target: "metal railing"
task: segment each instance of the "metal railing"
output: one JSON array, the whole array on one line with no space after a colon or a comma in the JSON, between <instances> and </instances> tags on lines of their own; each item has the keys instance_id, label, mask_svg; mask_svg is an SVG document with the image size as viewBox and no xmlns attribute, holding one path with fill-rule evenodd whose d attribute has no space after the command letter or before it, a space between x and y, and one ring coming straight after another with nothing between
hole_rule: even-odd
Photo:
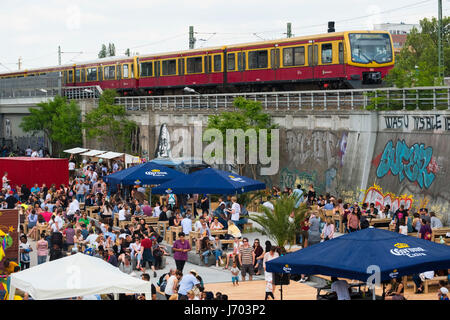
<instances>
[{"instance_id":1,"label":"metal railing","mask_svg":"<svg viewBox=\"0 0 450 320\"><path fill-rule=\"evenodd\" d=\"M429 110L441 110L450 109L450 86L437 87L397 88L362 89L350 90L291 91L287 92L268 92L250 93L179 95L159 96L124 97L116 98L116 104L124 105L127 111L185 110L190 109L219 109L230 110L236 108L233 104L235 98L240 97L260 102L265 110L352 110L414 110L418 109Z\"/></svg>"},{"instance_id":2,"label":"metal railing","mask_svg":"<svg viewBox=\"0 0 450 320\"><path fill-rule=\"evenodd\" d=\"M96 85L98 86L94 86L72 87L64 87L62 88L63 94L66 98L78 100L79 99L98 99L101 95L103 91L100 86Z\"/></svg>"},{"instance_id":3,"label":"metal railing","mask_svg":"<svg viewBox=\"0 0 450 320\"><path fill-rule=\"evenodd\" d=\"M61 76L57 73L50 73L45 75L24 77L20 78L0 79L0 99L6 99L28 98L33 97L51 97L61 93Z\"/></svg>"}]
</instances>

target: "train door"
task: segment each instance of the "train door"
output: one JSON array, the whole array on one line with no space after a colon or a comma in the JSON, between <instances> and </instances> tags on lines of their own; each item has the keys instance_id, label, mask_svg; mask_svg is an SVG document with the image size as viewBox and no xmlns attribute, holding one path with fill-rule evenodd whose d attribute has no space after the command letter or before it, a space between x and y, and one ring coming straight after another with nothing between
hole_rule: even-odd
<instances>
[{"instance_id":1,"label":"train door","mask_svg":"<svg viewBox=\"0 0 450 320\"><path fill-rule=\"evenodd\" d=\"M245 51L241 51L237 53L237 63L238 77L237 82L242 82L246 81L245 77L246 63L246 53Z\"/></svg>"},{"instance_id":2,"label":"train door","mask_svg":"<svg viewBox=\"0 0 450 320\"><path fill-rule=\"evenodd\" d=\"M212 66L211 61L212 63L212 58L210 54L208 52L204 57L204 71L206 84L208 84L212 82L211 79Z\"/></svg>"},{"instance_id":3,"label":"train door","mask_svg":"<svg viewBox=\"0 0 450 320\"><path fill-rule=\"evenodd\" d=\"M318 56L318 45L316 44L310 44L312 45L308 45L308 65L311 69L311 75L313 80L317 78L317 74Z\"/></svg>"},{"instance_id":4,"label":"train door","mask_svg":"<svg viewBox=\"0 0 450 320\"><path fill-rule=\"evenodd\" d=\"M155 60L154 62L155 70L155 86L157 87L161 86L160 75L160 70L161 70L160 66L160 62L159 60Z\"/></svg>"},{"instance_id":5,"label":"train door","mask_svg":"<svg viewBox=\"0 0 450 320\"><path fill-rule=\"evenodd\" d=\"M276 48L270 50L271 68L272 71L270 79L272 79L275 81L280 79L278 79L277 70L279 69L280 65L280 49Z\"/></svg>"},{"instance_id":6,"label":"train door","mask_svg":"<svg viewBox=\"0 0 450 320\"><path fill-rule=\"evenodd\" d=\"M185 83L185 58L178 58L178 73L179 77L178 78L179 80L178 85L183 86Z\"/></svg>"}]
</instances>

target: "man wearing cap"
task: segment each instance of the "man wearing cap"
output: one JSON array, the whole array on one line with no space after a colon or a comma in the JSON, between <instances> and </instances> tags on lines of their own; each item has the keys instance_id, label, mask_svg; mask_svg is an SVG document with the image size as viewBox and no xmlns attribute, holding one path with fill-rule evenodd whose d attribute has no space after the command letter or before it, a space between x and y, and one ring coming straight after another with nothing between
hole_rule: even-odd
<instances>
[{"instance_id":1,"label":"man wearing cap","mask_svg":"<svg viewBox=\"0 0 450 320\"><path fill-rule=\"evenodd\" d=\"M219 205L215 210L213 213L214 217L217 217L219 221L224 227L226 230L228 227L228 219L224 210L225 210L226 205L225 202L221 201Z\"/></svg>"},{"instance_id":2,"label":"man wearing cap","mask_svg":"<svg viewBox=\"0 0 450 320\"><path fill-rule=\"evenodd\" d=\"M439 300L449 300L448 291L448 289L444 286L442 286L438 291L438 296Z\"/></svg>"},{"instance_id":3,"label":"man wearing cap","mask_svg":"<svg viewBox=\"0 0 450 320\"><path fill-rule=\"evenodd\" d=\"M19 201L13 196L14 192L13 191L9 191L5 201L7 202L8 206L7 208L10 209L14 209L16 204Z\"/></svg>"},{"instance_id":4,"label":"man wearing cap","mask_svg":"<svg viewBox=\"0 0 450 320\"><path fill-rule=\"evenodd\" d=\"M198 274L195 270L190 270L190 274L184 275L179 283L179 288L178 292L179 300L181 296L187 296L188 291L189 291L195 286L200 284L199 280L196 278Z\"/></svg>"}]
</instances>

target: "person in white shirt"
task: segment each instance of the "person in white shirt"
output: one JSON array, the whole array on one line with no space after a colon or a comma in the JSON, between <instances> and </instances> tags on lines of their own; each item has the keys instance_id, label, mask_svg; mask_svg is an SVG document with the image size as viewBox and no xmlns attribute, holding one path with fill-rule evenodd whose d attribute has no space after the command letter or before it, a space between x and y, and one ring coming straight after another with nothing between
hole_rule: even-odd
<instances>
[{"instance_id":1,"label":"person in white shirt","mask_svg":"<svg viewBox=\"0 0 450 320\"><path fill-rule=\"evenodd\" d=\"M331 280L332 282L331 287L331 291L336 292L339 301L340 300L351 300L349 292L349 284L344 280L340 280L339 281L337 277L332 277Z\"/></svg>"},{"instance_id":2,"label":"person in white shirt","mask_svg":"<svg viewBox=\"0 0 450 320\"><path fill-rule=\"evenodd\" d=\"M125 221L126 219L125 214L125 210L123 207L119 212L119 221Z\"/></svg>"},{"instance_id":3,"label":"person in white shirt","mask_svg":"<svg viewBox=\"0 0 450 320\"><path fill-rule=\"evenodd\" d=\"M262 204L263 206L268 208L272 211L274 210L274 206L271 202L271 200L270 202L271 198L269 195L267 198L267 201L266 201Z\"/></svg>"},{"instance_id":4,"label":"person in white shirt","mask_svg":"<svg viewBox=\"0 0 450 320\"><path fill-rule=\"evenodd\" d=\"M30 146L25 150L26 156L30 157L33 151Z\"/></svg>"},{"instance_id":5,"label":"person in white shirt","mask_svg":"<svg viewBox=\"0 0 450 320\"><path fill-rule=\"evenodd\" d=\"M8 172L5 172L3 177L2 178L2 187L7 190L9 190L10 189L9 182L10 181L7 176L8 176Z\"/></svg>"},{"instance_id":6,"label":"person in white shirt","mask_svg":"<svg viewBox=\"0 0 450 320\"><path fill-rule=\"evenodd\" d=\"M95 246L95 245L97 241L98 235L93 232L93 230L91 230L90 229L89 234L85 241L91 245L91 246Z\"/></svg>"},{"instance_id":7,"label":"person in white shirt","mask_svg":"<svg viewBox=\"0 0 450 320\"><path fill-rule=\"evenodd\" d=\"M75 213L80 210L79 203L75 196L73 196L68 208L67 215L68 217L72 218Z\"/></svg>"},{"instance_id":8,"label":"person in white shirt","mask_svg":"<svg viewBox=\"0 0 450 320\"><path fill-rule=\"evenodd\" d=\"M159 217L160 213L161 213L160 204L161 203L157 202L152 214L153 217Z\"/></svg>"},{"instance_id":9,"label":"person in white shirt","mask_svg":"<svg viewBox=\"0 0 450 320\"><path fill-rule=\"evenodd\" d=\"M55 221L57 228L58 231L62 230L62 229L64 225L64 219L62 217L62 212L60 211L58 211L56 217L55 216Z\"/></svg>"},{"instance_id":10,"label":"person in white shirt","mask_svg":"<svg viewBox=\"0 0 450 320\"><path fill-rule=\"evenodd\" d=\"M183 232L187 237L189 234L192 230L192 222L190 214L186 214L185 218L183 220L182 218L181 224L183 231Z\"/></svg>"},{"instance_id":11,"label":"person in white shirt","mask_svg":"<svg viewBox=\"0 0 450 320\"><path fill-rule=\"evenodd\" d=\"M33 150L32 154L31 152L31 157L35 158L40 156L39 155L37 151Z\"/></svg>"},{"instance_id":12,"label":"person in white shirt","mask_svg":"<svg viewBox=\"0 0 450 320\"><path fill-rule=\"evenodd\" d=\"M241 229L239 221L240 219L240 215L241 211L240 206L237 202L237 199L234 195L231 200L232 200L232 204L231 209L226 210L227 212L231 214L231 221L233 221L235 225Z\"/></svg>"},{"instance_id":13,"label":"person in white shirt","mask_svg":"<svg viewBox=\"0 0 450 320\"><path fill-rule=\"evenodd\" d=\"M194 229L195 231L199 231L202 227L202 223L204 222L204 218L202 217L200 217L198 221L196 221L194 225Z\"/></svg>"}]
</instances>

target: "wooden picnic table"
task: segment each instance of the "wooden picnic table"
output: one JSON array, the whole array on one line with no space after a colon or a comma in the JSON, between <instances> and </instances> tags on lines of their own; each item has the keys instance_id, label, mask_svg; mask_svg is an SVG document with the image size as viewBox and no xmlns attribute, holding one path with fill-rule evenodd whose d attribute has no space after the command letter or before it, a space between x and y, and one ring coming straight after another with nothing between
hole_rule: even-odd
<instances>
[{"instance_id":1,"label":"wooden picnic table","mask_svg":"<svg viewBox=\"0 0 450 320\"><path fill-rule=\"evenodd\" d=\"M440 237L442 236L445 241L446 235L448 233L450 233L450 228L448 227L444 227L442 228L436 228L432 229L432 232L431 241L435 242L440 243Z\"/></svg>"},{"instance_id":2,"label":"wooden picnic table","mask_svg":"<svg viewBox=\"0 0 450 320\"><path fill-rule=\"evenodd\" d=\"M334 214L332 217L334 223L336 226L336 222L339 222L339 231L340 233L344 233L345 229L344 231L343 221L342 223L343 218L342 215L338 214Z\"/></svg>"},{"instance_id":3,"label":"wooden picnic table","mask_svg":"<svg viewBox=\"0 0 450 320\"><path fill-rule=\"evenodd\" d=\"M40 234L41 236L42 232L47 231L48 227L48 223L43 223L45 224L38 224L37 226L39 234L38 241L40 238Z\"/></svg>"},{"instance_id":4,"label":"wooden picnic table","mask_svg":"<svg viewBox=\"0 0 450 320\"><path fill-rule=\"evenodd\" d=\"M193 243L193 239L194 241L197 240L200 236L200 232L198 231L191 231L189 234L189 241L188 239L191 248L193 247L192 245Z\"/></svg>"},{"instance_id":5,"label":"wooden picnic table","mask_svg":"<svg viewBox=\"0 0 450 320\"><path fill-rule=\"evenodd\" d=\"M178 240L179 238L178 233L182 231L182 226L173 226L169 227L168 237L168 241L167 242L171 245L173 245L174 240L173 233L175 233L175 240Z\"/></svg>"},{"instance_id":6,"label":"wooden picnic table","mask_svg":"<svg viewBox=\"0 0 450 320\"><path fill-rule=\"evenodd\" d=\"M144 219L145 223L157 228L158 226L159 217L155 217L145 216L141 218Z\"/></svg>"},{"instance_id":7,"label":"wooden picnic table","mask_svg":"<svg viewBox=\"0 0 450 320\"><path fill-rule=\"evenodd\" d=\"M225 235L229 232L228 231L227 229L222 229L218 230L209 230L211 231L211 235L213 236L220 235Z\"/></svg>"},{"instance_id":8,"label":"wooden picnic table","mask_svg":"<svg viewBox=\"0 0 450 320\"><path fill-rule=\"evenodd\" d=\"M95 217L94 216L94 211L100 209L100 207L98 206L90 206L88 207L87 207L85 211L87 212L88 216L92 218L97 218Z\"/></svg>"},{"instance_id":9,"label":"wooden picnic table","mask_svg":"<svg viewBox=\"0 0 450 320\"><path fill-rule=\"evenodd\" d=\"M157 231L160 235L162 230L163 232L164 236L164 240L165 238L167 242L166 235L167 237L167 231L166 233L169 223L169 221L158 221L157 224Z\"/></svg>"},{"instance_id":10,"label":"wooden picnic table","mask_svg":"<svg viewBox=\"0 0 450 320\"><path fill-rule=\"evenodd\" d=\"M369 223L370 225L375 227L375 225L380 224L391 224L389 223L393 220L389 218L380 219L378 218L373 218L369 220Z\"/></svg>"}]
</instances>

